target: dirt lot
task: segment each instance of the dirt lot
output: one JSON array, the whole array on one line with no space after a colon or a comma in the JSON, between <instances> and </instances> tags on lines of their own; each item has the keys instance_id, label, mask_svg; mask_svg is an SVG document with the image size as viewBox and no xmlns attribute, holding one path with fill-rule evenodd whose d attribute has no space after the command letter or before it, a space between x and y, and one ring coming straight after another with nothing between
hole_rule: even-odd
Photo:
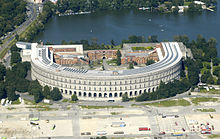
<instances>
[{"instance_id":1,"label":"dirt lot","mask_svg":"<svg viewBox=\"0 0 220 139\"><path fill-rule=\"evenodd\" d=\"M214 128L214 131L213 129L212 133L219 132L220 132L220 114L212 114L210 115L214 117L212 119L208 113L205 114L192 114L184 116L186 117L187 124L189 125L189 126L192 131L193 129L198 132L201 124L203 124L207 125L207 122L211 127L213 124ZM192 121L194 122L190 122L190 120Z\"/></svg>"},{"instance_id":2,"label":"dirt lot","mask_svg":"<svg viewBox=\"0 0 220 139\"><path fill-rule=\"evenodd\" d=\"M139 127L146 127L150 128L150 125L147 117L145 116L139 116L135 117L122 117L122 119L119 118L121 117L113 117L97 118L93 118L85 119L81 118L80 121L80 132L82 133L89 132L92 134L90 135L96 136L98 131L104 131L108 134L106 135L111 135L115 134L113 133L119 131L121 132L124 132L124 134L148 134L152 132L150 131L139 131ZM123 122L127 125L124 127L112 127L112 122Z\"/></svg>"},{"instance_id":3,"label":"dirt lot","mask_svg":"<svg viewBox=\"0 0 220 139\"><path fill-rule=\"evenodd\" d=\"M70 120L52 120L48 123L44 120L40 120L42 121L35 121L40 125L35 125L35 126L30 124L30 121L4 121L1 123L0 124L0 137L3 136L8 137L6 138L15 137L20 138L25 139L23 138L40 137L38 136L43 137L64 136L72 136L72 121ZM54 124L55 126L54 130L52 130Z\"/></svg>"}]
</instances>

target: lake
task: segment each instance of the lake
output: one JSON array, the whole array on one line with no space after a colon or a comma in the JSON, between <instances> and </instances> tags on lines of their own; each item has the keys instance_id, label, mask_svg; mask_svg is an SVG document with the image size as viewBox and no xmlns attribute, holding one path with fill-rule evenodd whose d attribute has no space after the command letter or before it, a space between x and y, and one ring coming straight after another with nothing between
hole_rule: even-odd
<instances>
[{"instance_id":1,"label":"lake","mask_svg":"<svg viewBox=\"0 0 220 139\"><path fill-rule=\"evenodd\" d=\"M105 12L100 12L84 15L60 16L55 16L46 24L45 31L40 33L36 38L36 40L41 40L45 42L49 41L58 44L63 40L68 41L78 41L83 39L91 41L92 38L96 38L99 44L100 43L110 44L110 41L113 40L117 43L121 43L121 40L126 39L131 35L144 36L147 38L150 35L157 35L159 41L168 40L173 40L173 36L178 35L187 35L191 39L195 39L198 34L200 34L207 38L214 37L220 44L220 3L219 1L217 12L211 12L207 11L202 14L196 15L188 15L180 14L176 15L170 14L171 15L162 14L148 13L145 11L140 11L128 10ZM218 45L218 56L220 56L220 45Z\"/></svg>"}]
</instances>

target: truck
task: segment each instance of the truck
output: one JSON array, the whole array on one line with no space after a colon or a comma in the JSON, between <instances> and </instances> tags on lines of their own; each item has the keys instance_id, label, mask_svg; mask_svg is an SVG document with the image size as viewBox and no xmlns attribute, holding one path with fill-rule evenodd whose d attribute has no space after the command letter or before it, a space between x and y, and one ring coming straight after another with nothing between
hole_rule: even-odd
<instances>
[{"instance_id":1,"label":"truck","mask_svg":"<svg viewBox=\"0 0 220 139\"><path fill-rule=\"evenodd\" d=\"M124 134L124 132L122 131L118 131L114 132L114 134Z\"/></svg>"},{"instance_id":2,"label":"truck","mask_svg":"<svg viewBox=\"0 0 220 139\"><path fill-rule=\"evenodd\" d=\"M112 127L125 127L126 126L125 122L112 122L111 128Z\"/></svg>"},{"instance_id":3,"label":"truck","mask_svg":"<svg viewBox=\"0 0 220 139\"><path fill-rule=\"evenodd\" d=\"M35 118L30 118L30 121L39 121L39 118L37 117L33 117Z\"/></svg>"},{"instance_id":4,"label":"truck","mask_svg":"<svg viewBox=\"0 0 220 139\"><path fill-rule=\"evenodd\" d=\"M181 132L175 132L170 135L174 136L183 136L183 133Z\"/></svg>"},{"instance_id":5,"label":"truck","mask_svg":"<svg viewBox=\"0 0 220 139\"><path fill-rule=\"evenodd\" d=\"M29 123L32 125L39 125L39 123L32 121Z\"/></svg>"},{"instance_id":6,"label":"truck","mask_svg":"<svg viewBox=\"0 0 220 139\"><path fill-rule=\"evenodd\" d=\"M149 128L147 127L141 127L140 126L139 131L149 131Z\"/></svg>"},{"instance_id":7,"label":"truck","mask_svg":"<svg viewBox=\"0 0 220 139\"><path fill-rule=\"evenodd\" d=\"M97 135L106 135L108 133L105 131L97 131Z\"/></svg>"}]
</instances>

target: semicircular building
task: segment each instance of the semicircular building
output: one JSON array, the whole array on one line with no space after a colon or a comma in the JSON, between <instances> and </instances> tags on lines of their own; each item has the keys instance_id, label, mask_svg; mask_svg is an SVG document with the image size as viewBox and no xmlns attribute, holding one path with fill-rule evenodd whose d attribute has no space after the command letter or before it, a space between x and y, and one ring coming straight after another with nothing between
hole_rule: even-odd
<instances>
[{"instance_id":1,"label":"semicircular building","mask_svg":"<svg viewBox=\"0 0 220 139\"><path fill-rule=\"evenodd\" d=\"M117 100L121 99L122 95L126 93L130 97L135 97L145 92L152 92L156 90L159 85L161 81L168 82L180 78L180 74L182 62L182 58L185 57L185 52L182 43L172 42L168 42L158 43L161 47L156 49L159 59L156 63L140 68L127 70L105 71L88 70L82 69L78 69L71 67L63 66L54 62L54 51L50 50L52 46L42 45L35 43L28 43L18 42L17 46L27 51L23 51L22 59L27 55L31 62L31 75L33 80L38 80L40 84L44 86L47 85L51 87L56 87L60 89L64 96L70 96L75 93L79 99L86 100L108 100L112 99ZM82 45L73 45L70 47L83 55ZM53 45L57 48L62 47L62 45ZM77 56L80 57L80 54ZM28 50L28 48L32 48Z\"/></svg>"}]
</instances>

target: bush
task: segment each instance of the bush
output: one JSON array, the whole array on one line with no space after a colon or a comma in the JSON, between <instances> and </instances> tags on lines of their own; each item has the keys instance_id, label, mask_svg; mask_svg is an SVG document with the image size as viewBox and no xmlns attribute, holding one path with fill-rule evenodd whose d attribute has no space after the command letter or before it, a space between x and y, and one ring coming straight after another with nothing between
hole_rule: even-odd
<instances>
[{"instance_id":1,"label":"bush","mask_svg":"<svg viewBox=\"0 0 220 139\"><path fill-rule=\"evenodd\" d=\"M56 88L53 88L52 92L51 90L51 95L50 95L52 100L57 101L62 99L62 97L61 93L59 89L55 87Z\"/></svg>"},{"instance_id":2,"label":"bush","mask_svg":"<svg viewBox=\"0 0 220 139\"><path fill-rule=\"evenodd\" d=\"M127 94L123 94L122 97L122 102L126 102L129 101L128 95Z\"/></svg>"},{"instance_id":3,"label":"bush","mask_svg":"<svg viewBox=\"0 0 220 139\"><path fill-rule=\"evenodd\" d=\"M78 99L78 98L74 93L71 97L72 102L73 101L77 101Z\"/></svg>"}]
</instances>

